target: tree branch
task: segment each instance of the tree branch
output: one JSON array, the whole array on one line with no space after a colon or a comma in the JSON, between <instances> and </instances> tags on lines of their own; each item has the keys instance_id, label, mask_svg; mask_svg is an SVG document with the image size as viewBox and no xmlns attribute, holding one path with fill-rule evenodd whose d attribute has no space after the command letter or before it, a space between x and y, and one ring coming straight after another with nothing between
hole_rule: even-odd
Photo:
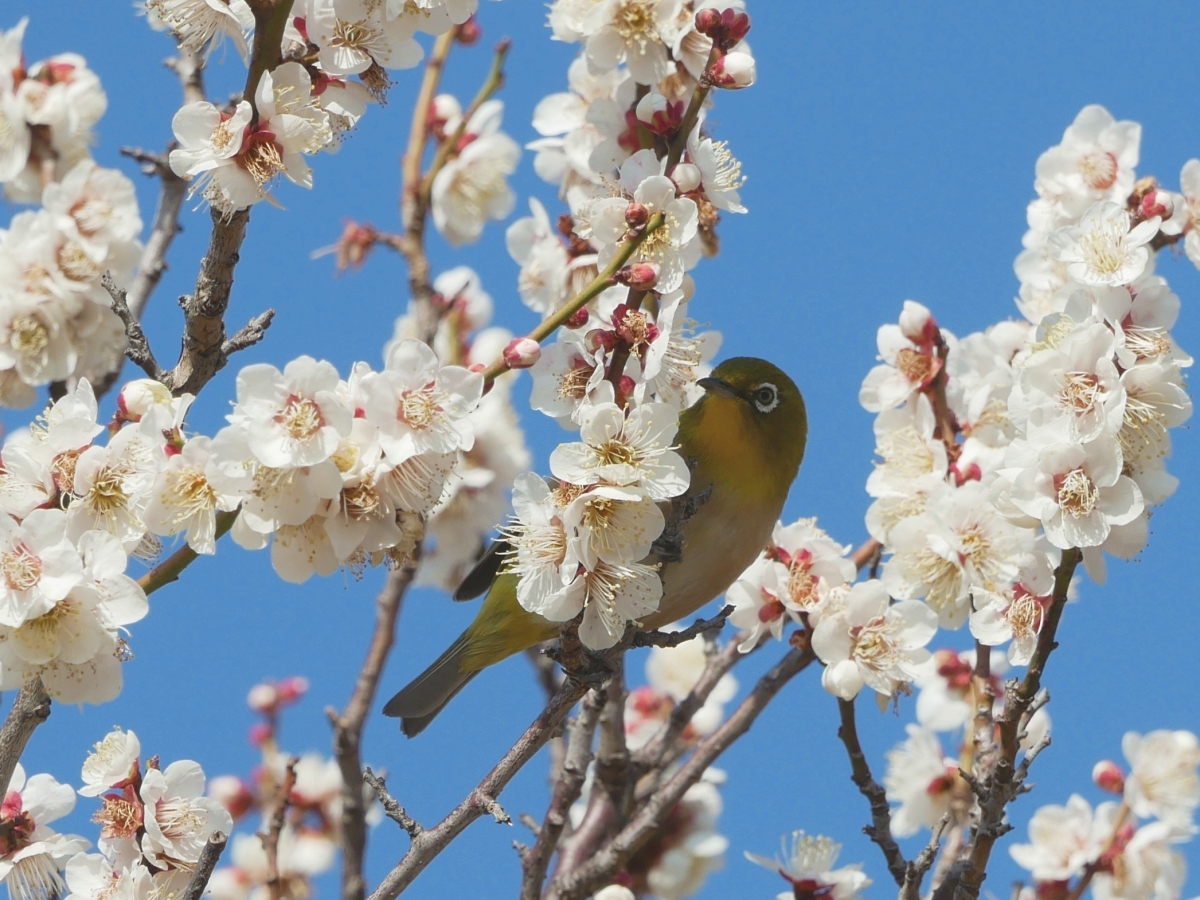
<instances>
[{"instance_id":1,"label":"tree branch","mask_svg":"<svg viewBox=\"0 0 1200 900\"><path fill-rule=\"evenodd\" d=\"M841 722L837 735L846 748L852 770L851 779L869 803L873 822L862 830L883 852L889 871L898 886L903 886L906 879L907 863L891 832L890 819L890 809L884 788L874 780L869 765L858 738L855 716L855 701L838 698L838 704Z\"/></svg>"},{"instance_id":2,"label":"tree branch","mask_svg":"<svg viewBox=\"0 0 1200 900\"><path fill-rule=\"evenodd\" d=\"M716 615L709 619L698 619L690 626L682 630L671 632L658 631L638 632L633 639L633 647L651 646L673 648L704 634L722 629L735 608L731 605L726 605Z\"/></svg>"},{"instance_id":3,"label":"tree branch","mask_svg":"<svg viewBox=\"0 0 1200 900\"><path fill-rule=\"evenodd\" d=\"M389 792L383 777L376 774L367 766L362 773L362 778L365 783L370 786L383 807L385 814L407 832L411 838L415 838L424 831L423 827L415 821Z\"/></svg>"},{"instance_id":4,"label":"tree branch","mask_svg":"<svg viewBox=\"0 0 1200 900\"><path fill-rule=\"evenodd\" d=\"M279 843L296 778L295 767L298 761L298 757L292 756L287 760L283 782L278 787L278 792L270 820L269 829L266 834L259 834L267 858L267 875L266 884L271 900L283 900L283 885L278 864Z\"/></svg>"},{"instance_id":5,"label":"tree branch","mask_svg":"<svg viewBox=\"0 0 1200 900\"><path fill-rule=\"evenodd\" d=\"M437 825L420 833L412 842L409 850L370 896L370 900L393 900L470 824L485 813L497 814L496 798L516 774L559 729L568 712L587 690L587 686L568 680L511 748L468 796Z\"/></svg>"},{"instance_id":6,"label":"tree branch","mask_svg":"<svg viewBox=\"0 0 1200 900\"><path fill-rule=\"evenodd\" d=\"M222 832L218 831L211 834L202 850L199 859L180 900L199 900L207 888L209 880L227 844L228 836Z\"/></svg>"},{"instance_id":7,"label":"tree branch","mask_svg":"<svg viewBox=\"0 0 1200 900\"><path fill-rule=\"evenodd\" d=\"M51 710L51 701L39 677L34 676L18 691L0 732L0 786L6 791L18 762L34 730L49 717Z\"/></svg>"},{"instance_id":8,"label":"tree branch","mask_svg":"<svg viewBox=\"0 0 1200 900\"><path fill-rule=\"evenodd\" d=\"M763 710L789 680L815 660L811 648L794 648L757 682L753 690L719 728L699 743L690 758L657 790L641 806L631 820L587 861L573 871L564 871L555 877L546 894L546 900L581 900L611 880L620 869L662 826L668 816L691 786L698 782L710 765L731 745L747 731Z\"/></svg>"},{"instance_id":9,"label":"tree branch","mask_svg":"<svg viewBox=\"0 0 1200 900\"><path fill-rule=\"evenodd\" d=\"M140 578L137 583L147 595L176 580L184 569L197 559L199 555L190 546L184 545ZM219 539L229 531L238 515L237 511L217 512L216 521L215 539Z\"/></svg>"},{"instance_id":10,"label":"tree branch","mask_svg":"<svg viewBox=\"0 0 1200 900\"><path fill-rule=\"evenodd\" d=\"M571 724L566 753L561 771L554 782L550 804L539 828L534 846L522 854L523 877L520 900L538 900L549 864L567 823L570 807L579 798L592 755L593 740L603 702L601 691L591 690L584 698L579 712Z\"/></svg>"},{"instance_id":11,"label":"tree branch","mask_svg":"<svg viewBox=\"0 0 1200 900\"><path fill-rule=\"evenodd\" d=\"M263 339L276 313L272 307L252 319L230 338L224 341L221 347L221 354L226 357L256 344Z\"/></svg>"},{"instance_id":12,"label":"tree branch","mask_svg":"<svg viewBox=\"0 0 1200 900\"><path fill-rule=\"evenodd\" d=\"M342 777L341 843L343 852L342 881L342 900L360 900L365 894L364 864L367 834L361 753L361 741L364 725L374 700L380 676L394 642L396 622L407 590L416 574L417 560L415 555L407 564L390 572L385 585L376 602L376 619L369 647L352 695L341 715L330 709L328 713L333 725L333 749Z\"/></svg>"},{"instance_id":13,"label":"tree branch","mask_svg":"<svg viewBox=\"0 0 1200 900\"><path fill-rule=\"evenodd\" d=\"M950 813L945 813L933 829L931 837L925 848L911 861L906 864L905 876L899 896L899 900L920 900L921 885L924 877L935 861L939 849L942 836L950 821Z\"/></svg>"},{"instance_id":14,"label":"tree branch","mask_svg":"<svg viewBox=\"0 0 1200 900\"><path fill-rule=\"evenodd\" d=\"M101 284L111 298L111 308L124 325L127 344L125 355L142 369L152 380L162 383L167 376L156 360L138 320L128 305L127 292L116 284L110 272L106 270L101 279Z\"/></svg>"}]
</instances>

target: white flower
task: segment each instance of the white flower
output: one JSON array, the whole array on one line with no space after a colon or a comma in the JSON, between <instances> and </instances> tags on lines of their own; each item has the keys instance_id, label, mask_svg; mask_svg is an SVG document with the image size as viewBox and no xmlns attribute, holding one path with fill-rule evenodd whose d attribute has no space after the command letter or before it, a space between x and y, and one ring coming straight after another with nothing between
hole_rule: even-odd
<instances>
[{"instance_id":1,"label":"white flower","mask_svg":"<svg viewBox=\"0 0 1200 900\"><path fill-rule=\"evenodd\" d=\"M531 216L516 220L506 231L506 245L509 255L522 267L518 276L518 289L522 300L530 309L544 315L560 307L567 300L568 268L570 260L567 250L552 228L546 210L538 200L530 198Z\"/></svg>"},{"instance_id":2,"label":"white flower","mask_svg":"<svg viewBox=\"0 0 1200 900\"><path fill-rule=\"evenodd\" d=\"M1096 900L1176 900L1181 897L1186 874L1186 859L1170 845L1190 840L1196 829L1191 826L1185 827L1165 822L1153 822L1139 828L1124 842L1126 829L1132 830L1132 826L1125 826L1119 833L1112 864L1097 873L1093 881L1092 891Z\"/></svg>"},{"instance_id":3,"label":"white flower","mask_svg":"<svg viewBox=\"0 0 1200 900\"><path fill-rule=\"evenodd\" d=\"M976 659L975 651L958 652L945 648L934 652L933 658L917 678L916 683L920 690L916 704L917 721L921 726L935 732L953 731L963 726L975 713L972 692L972 676ZM991 651L989 657L990 679L996 698L1003 696L1003 684L1000 678L1008 668L1003 655L1000 651Z\"/></svg>"},{"instance_id":4,"label":"white flower","mask_svg":"<svg viewBox=\"0 0 1200 900\"><path fill-rule=\"evenodd\" d=\"M1036 648L1037 640L1045 621L1045 615L1053 599L1051 595L1054 580L1053 569L1045 553L1035 552L1028 555L1021 563L1019 580L1009 588L997 591L980 591L973 596L974 608L970 616L970 631L975 638L987 646L998 646L1010 641L1007 660L1014 665L1028 665Z\"/></svg>"},{"instance_id":5,"label":"white flower","mask_svg":"<svg viewBox=\"0 0 1200 900\"><path fill-rule=\"evenodd\" d=\"M169 457L165 466L157 475L144 517L148 530L155 535L168 536L183 532L190 547L198 553L210 555L216 552L216 511L232 511L238 507L242 495L220 492L210 481L206 473L211 455L211 439L201 434L189 439L179 452Z\"/></svg>"},{"instance_id":6,"label":"white flower","mask_svg":"<svg viewBox=\"0 0 1200 900\"><path fill-rule=\"evenodd\" d=\"M1063 549L1098 546L1107 539L1112 526L1132 522L1141 512L1144 505L1140 490L1130 478L1121 474L1121 452L1116 440L1104 436L1085 445L1071 444L1053 444L1038 451L1036 464L1024 469L1015 479L1011 491L1011 502L1022 512L1041 521L1047 537L1053 545Z\"/></svg>"},{"instance_id":7,"label":"white flower","mask_svg":"<svg viewBox=\"0 0 1200 900\"><path fill-rule=\"evenodd\" d=\"M948 461L944 442L934 436L936 424L931 403L927 397L919 395L900 408L883 410L877 417L874 426L876 446L875 452L881 459L867 480L866 490L871 497L911 494L914 482L926 483L943 481L947 475Z\"/></svg>"},{"instance_id":8,"label":"white flower","mask_svg":"<svg viewBox=\"0 0 1200 900\"><path fill-rule=\"evenodd\" d=\"M478 240L487 221L504 219L511 213L517 198L505 179L515 171L521 148L505 133L493 130L474 139L453 159L446 163L434 178L431 198L434 223L440 233L453 245L458 246ZM482 106L477 115L486 111ZM499 125L497 112L495 128Z\"/></svg>"},{"instance_id":9,"label":"white flower","mask_svg":"<svg viewBox=\"0 0 1200 900\"><path fill-rule=\"evenodd\" d=\"M864 379L859 395L860 404L868 411L877 413L903 404L913 393L927 388L944 366L933 345L926 341L915 341L904 333L899 325L885 324L878 329L877 343L881 365L874 367ZM914 301L905 301L903 310L911 315L922 313L928 317L928 310Z\"/></svg>"},{"instance_id":10,"label":"white flower","mask_svg":"<svg viewBox=\"0 0 1200 900\"><path fill-rule=\"evenodd\" d=\"M83 579L83 566L77 550L66 538L66 515L58 509L33 510L20 524L5 514L0 517L0 624L16 627L48 612Z\"/></svg>"},{"instance_id":11,"label":"white flower","mask_svg":"<svg viewBox=\"0 0 1200 900\"><path fill-rule=\"evenodd\" d=\"M717 820L724 806L717 785L725 775L718 770L708 769L701 781L689 787L670 817L670 826L641 852L652 861L646 874L646 892L662 900L683 900L699 892L709 872L722 866L724 854L728 847L728 840L717 832Z\"/></svg>"},{"instance_id":12,"label":"white flower","mask_svg":"<svg viewBox=\"0 0 1200 900\"><path fill-rule=\"evenodd\" d=\"M97 797L128 778L141 752L140 741L132 731L125 732L117 726L104 739L94 745L94 750L86 759L83 765L81 776L84 786L77 791L81 796Z\"/></svg>"},{"instance_id":13,"label":"white flower","mask_svg":"<svg viewBox=\"0 0 1200 900\"><path fill-rule=\"evenodd\" d=\"M124 867L100 853L89 854L80 852L71 857L66 864L64 872L67 892L65 900L144 900L155 893L154 879L139 859ZM173 873L160 873L159 881L167 882Z\"/></svg>"},{"instance_id":14,"label":"white flower","mask_svg":"<svg viewBox=\"0 0 1200 900\"><path fill-rule=\"evenodd\" d=\"M445 453L472 448L475 436L468 415L482 397L483 381L481 374L456 366L439 366L434 351L419 341L405 340L391 350L384 372L367 374L362 383L367 419L379 428L379 441L391 464L400 464L412 457L425 452Z\"/></svg>"},{"instance_id":15,"label":"white flower","mask_svg":"<svg viewBox=\"0 0 1200 900\"><path fill-rule=\"evenodd\" d=\"M907 837L917 833L921 828L932 828L950 808L951 798L958 771L958 763L944 755L940 742L933 732L914 724L906 726L908 738L887 753L888 766L883 780L888 800L899 805L891 810L891 833L898 838Z\"/></svg>"},{"instance_id":16,"label":"white flower","mask_svg":"<svg viewBox=\"0 0 1200 900\"><path fill-rule=\"evenodd\" d=\"M741 203L738 192L747 179L742 174L741 162L730 152L727 141L714 141L709 138L700 138L698 128L689 136L688 149L690 160L699 170L705 196L719 209L735 213L746 213L746 209Z\"/></svg>"},{"instance_id":17,"label":"white flower","mask_svg":"<svg viewBox=\"0 0 1200 900\"><path fill-rule=\"evenodd\" d=\"M97 262L104 261L112 245L134 240L142 229L133 183L119 170L101 168L91 160L83 160L72 168L64 179L47 185L43 194L43 207L54 215L56 227L78 244Z\"/></svg>"},{"instance_id":18,"label":"white flower","mask_svg":"<svg viewBox=\"0 0 1200 900\"><path fill-rule=\"evenodd\" d=\"M904 520L891 529L888 536L893 556L885 565L882 579L890 594L901 599L923 598L938 613L941 627L957 628L966 622L971 609L970 599L973 591L999 591L1008 588L1018 575L1018 559L1032 549L1034 535L1031 531L1012 524L997 513L990 503L988 489L979 482L971 480L958 489L939 496L940 500L921 515Z\"/></svg>"},{"instance_id":19,"label":"white flower","mask_svg":"<svg viewBox=\"0 0 1200 900\"><path fill-rule=\"evenodd\" d=\"M781 840L783 858L770 859L747 852L745 856L750 861L776 872L795 887L794 891L782 892L777 899L792 898L802 890L815 896L827 897L831 900L857 900L859 893L873 882L862 872L860 863L833 869L843 846L822 835L810 836L801 830L792 833L790 851L785 838Z\"/></svg>"},{"instance_id":20,"label":"white flower","mask_svg":"<svg viewBox=\"0 0 1200 900\"><path fill-rule=\"evenodd\" d=\"M735 607L729 618L730 623L740 630L739 652L746 653L755 648L767 633L776 639L782 639L783 630L789 619L796 617L784 604L780 596L787 596L787 576L780 571L783 567L761 556L726 590L726 600Z\"/></svg>"},{"instance_id":21,"label":"white flower","mask_svg":"<svg viewBox=\"0 0 1200 900\"><path fill-rule=\"evenodd\" d=\"M658 501L683 494L690 483L690 474L684 461L672 448L671 442L678 427L678 412L665 404L651 403L638 407L627 415L614 403L603 403L592 406L584 416L580 432L581 442L561 444L550 455L550 469L556 477L576 485L607 484L642 488L651 499Z\"/></svg>"},{"instance_id":22,"label":"white flower","mask_svg":"<svg viewBox=\"0 0 1200 900\"><path fill-rule=\"evenodd\" d=\"M23 768L18 762L8 786L0 814L0 822L4 826L5 840L0 843L0 880L6 884L13 900L38 900L61 893L66 887L59 873L66 861L77 852L87 848L88 842L79 836L59 834L48 827L49 823L69 813L75 805L75 793L70 786L61 784L48 774L36 774L27 779Z\"/></svg>"},{"instance_id":23,"label":"white flower","mask_svg":"<svg viewBox=\"0 0 1200 900\"><path fill-rule=\"evenodd\" d=\"M581 33L587 35L586 52L590 67L599 72L610 70L625 61L634 80L640 84L655 85L669 73L668 47L674 43L682 0L599 0L581 21Z\"/></svg>"},{"instance_id":24,"label":"white flower","mask_svg":"<svg viewBox=\"0 0 1200 900\"><path fill-rule=\"evenodd\" d=\"M307 0L305 19L308 37L319 49L319 60L323 70L334 75L346 75L369 72L374 66L389 69L406 69L417 65L423 55L420 45L413 39L415 20L410 16L388 17L384 14L383 4L366 0Z\"/></svg>"},{"instance_id":25,"label":"white flower","mask_svg":"<svg viewBox=\"0 0 1200 900\"><path fill-rule=\"evenodd\" d=\"M700 680L708 662L704 641L697 637L673 647L652 647L645 663L646 678L650 688L669 697L674 705L684 700ZM724 705L734 698L737 691L737 680L728 672L720 678L703 705L692 718L688 727L693 734L701 735L710 733L722 722ZM666 631L677 630L682 626L673 625L662 628Z\"/></svg>"},{"instance_id":26,"label":"white flower","mask_svg":"<svg viewBox=\"0 0 1200 900\"><path fill-rule=\"evenodd\" d=\"M1056 348L1043 349L1029 357L1021 368L1017 386L1009 398L1008 409L1015 423L1026 431L1029 438L1041 444L1059 441L1085 443L1105 433L1114 437L1121 427L1125 412L1125 394L1120 375L1112 360L1115 348L1113 333L1104 325L1096 323L1078 328L1064 337Z\"/></svg>"},{"instance_id":27,"label":"white flower","mask_svg":"<svg viewBox=\"0 0 1200 900\"><path fill-rule=\"evenodd\" d=\"M650 553L652 543L664 531L665 519L660 508L639 489L597 485L571 501L563 513L563 524L568 536L568 551L565 565L569 567L577 564L593 570L601 561L617 565L640 561Z\"/></svg>"},{"instance_id":28,"label":"white flower","mask_svg":"<svg viewBox=\"0 0 1200 900\"><path fill-rule=\"evenodd\" d=\"M248 59L247 34L253 29L255 22L253 12L244 0L146 0L146 14L154 15L176 35L181 48L205 55L220 44L227 36L233 43L245 63Z\"/></svg>"},{"instance_id":29,"label":"white flower","mask_svg":"<svg viewBox=\"0 0 1200 900\"><path fill-rule=\"evenodd\" d=\"M775 568L775 576L771 591L778 590L778 599L798 623L800 613L806 614L810 625L815 625L829 598L830 592L851 583L855 576L855 564L845 557L851 547L837 544L813 519L799 519L786 527L777 521L767 553Z\"/></svg>"},{"instance_id":30,"label":"white flower","mask_svg":"<svg viewBox=\"0 0 1200 900\"><path fill-rule=\"evenodd\" d=\"M584 405L588 398L603 390L605 370L603 347L592 352L587 349L580 338L568 330L560 329L557 340L544 348L541 356L530 370L533 382L530 398L531 407L555 418L563 427L572 428L578 427L575 418L576 414L589 408Z\"/></svg>"},{"instance_id":31,"label":"white flower","mask_svg":"<svg viewBox=\"0 0 1200 900\"><path fill-rule=\"evenodd\" d=\"M237 400L233 413L226 417L231 424L245 428L251 452L263 465L278 468L314 465L329 458L337 448L340 439L349 433L353 413L338 392L339 376L333 365L304 355L288 363L283 372L268 364L256 364L244 367L237 377Z\"/></svg>"},{"instance_id":32,"label":"white flower","mask_svg":"<svg viewBox=\"0 0 1200 900\"><path fill-rule=\"evenodd\" d=\"M853 585L845 600L846 608L824 618L817 625L812 638L813 650L825 665L821 683L840 699L853 699L864 686L869 686L884 697L891 697L900 686L916 677L916 667L931 656L924 648L937 631L937 614L920 601L904 600L890 606L886 589L877 579Z\"/></svg>"},{"instance_id":33,"label":"white flower","mask_svg":"<svg viewBox=\"0 0 1200 900\"><path fill-rule=\"evenodd\" d=\"M192 760L181 760L168 765L165 770L149 769L144 774L139 796L145 805L144 832L140 847L149 862L159 867L185 868L196 863L210 835L217 830L229 835L233 825L232 817L220 803L204 796L205 778L202 768Z\"/></svg>"},{"instance_id":34,"label":"white flower","mask_svg":"<svg viewBox=\"0 0 1200 900\"><path fill-rule=\"evenodd\" d=\"M662 163L652 150L642 150L630 157L621 165L620 184L628 197L611 197L593 201L586 213L592 239L599 247L598 265L603 269L617 252L628 231L625 215L630 196L633 202L644 206L651 216L662 213L663 224L642 240L630 259L631 264L650 263L658 267L657 292L668 293L682 286L685 271L695 266L700 254L698 235L699 210L691 198L677 198L675 184L661 173Z\"/></svg>"},{"instance_id":35,"label":"white flower","mask_svg":"<svg viewBox=\"0 0 1200 900\"><path fill-rule=\"evenodd\" d=\"M1134 187L1134 168L1138 165L1141 125L1131 121L1116 121L1103 106L1090 105L1083 108L1065 132L1061 143L1043 153L1037 161L1035 186L1040 196L1055 205L1058 216L1077 218L1096 200L1109 199L1123 203Z\"/></svg>"},{"instance_id":36,"label":"white flower","mask_svg":"<svg viewBox=\"0 0 1200 900\"><path fill-rule=\"evenodd\" d=\"M574 608L571 584L577 571L565 563L568 538L562 522L562 513L544 480L533 472L516 476L513 486L513 504L515 520L504 529L504 536L514 549L505 564L505 570L518 575L517 598L524 609L561 621L569 620L558 610L562 607Z\"/></svg>"},{"instance_id":37,"label":"white flower","mask_svg":"<svg viewBox=\"0 0 1200 900\"><path fill-rule=\"evenodd\" d=\"M1072 794L1065 806L1049 805L1043 806L1033 815L1028 827L1031 843L1013 845L1010 849L1011 856L1019 865L1028 870L1036 881L1065 881L1081 873L1085 867L1099 857L1110 828L1106 828L1108 815L1101 812L1115 809L1116 803L1103 803L1097 808L1095 819L1091 805L1078 794Z\"/></svg>"},{"instance_id":38,"label":"white flower","mask_svg":"<svg viewBox=\"0 0 1200 900\"><path fill-rule=\"evenodd\" d=\"M138 428L127 427L119 431L105 447L92 445L80 454L74 468L73 499L67 511L68 534L76 538L86 531L99 529L113 534L131 550L138 544L147 531L142 515L148 503L158 469L165 461L162 450Z\"/></svg>"},{"instance_id":39,"label":"white flower","mask_svg":"<svg viewBox=\"0 0 1200 900\"><path fill-rule=\"evenodd\" d=\"M615 565L600 561L593 570L579 573L571 584L562 614L570 613L563 618L552 618L553 621L569 621L582 609L585 614L579 628L579 636L582 643L593 650L602 650L613 646L623 636L627 624L648 616L657 610L662 594L662 585L656 566L637 563Z\"/></svg>"},{"instance_id":40,"label":"white flower","mask_svg":"<svg viewBox=\"0 0 1200 900\"><path fill-rule=\"evenodd\" d=\"M1192 732L1159 730L1143 735L1130 731L1122 739L1122 750L1132 769L1125 783L1125 798L1135 814L1141 817L1155 816L1169 823L1187 825L1191 823L1193 812L1200 803L1200 776L1196 773L1200 762L1200 743Z\"/></svg>"},{"instance_id":41,"label":"white flower","mask_svg":"<svg viewBox=\"0 0 1200 900\"><path fill-rule=\"evenodd\" d=\"M1131 229L1129 215L1122 204L1107 201L1094 204L1084 214L1078 226L1065 226L1050 235L1050 246L1057 259L1066 264L1068 276L1085 285L1128 285L1142 274L1149 260L1150 249L1146 246L1157 233L1160 221L1157 217L1142 222Z\"/></svg>"}]
</instances>

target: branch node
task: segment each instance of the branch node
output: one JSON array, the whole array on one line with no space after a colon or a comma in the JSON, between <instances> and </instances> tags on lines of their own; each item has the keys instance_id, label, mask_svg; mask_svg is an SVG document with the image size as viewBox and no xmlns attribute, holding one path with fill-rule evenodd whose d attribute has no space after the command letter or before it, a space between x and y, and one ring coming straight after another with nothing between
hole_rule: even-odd
<instances>
[{"instance_id":1,"label":"branch node","mask_svg":"<svg viewBox=\"0 0 1200 900\"><path fill-rule=\"evenodd\" d=\"M363 779L371 788L380 802L387 817L396 822L414 840L424 832L424 828L410 816L388 790L384 778L375 774L369 766L363 770Z\"/></svg>"}]
</instances>

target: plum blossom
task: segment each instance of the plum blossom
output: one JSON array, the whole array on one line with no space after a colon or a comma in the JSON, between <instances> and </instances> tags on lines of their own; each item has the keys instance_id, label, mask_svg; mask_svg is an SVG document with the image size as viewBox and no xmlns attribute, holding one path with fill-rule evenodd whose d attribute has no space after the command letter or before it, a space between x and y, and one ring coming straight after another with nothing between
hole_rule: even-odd
<instances>
[{"instance_id":1,"label":"plum blossom","mask_svg":"<svg viewBox=\"0 0 1200 900\"><path fill-rule=\"evenodd\" d=\"M1012 586L999 591L981 591L973 595L974 610L970 614L970 631L975 638L987 646L1000 646L1011 641L1008 648L1008 661L1014 665L1028 665L1032 657L1050 605L1054 581L1053 569L1045 553L1035 552L1025 557L1021 564L1018 579Z\"/></svg>"},{"instance_id":2,"label":"plum blossom","mask_svg":"<svg viewBox=\"0 0 1200 900\"><path fill-rule=\"evenodd\" d=\"M233 825L232 817L218 802L204 796L205 778L202 768L192 760L181 760L172 763L163 770L148 769L143 776L139 797L145 805L144 834L141 844L142 851L149 862L160 867L185 867L196 864L209 836L217 830L229 835Z\"/></svg>"},{"instance_id":3,"label":"plum blossom","mask_svg":"<svg viewBox=\"0 0 1200 900\"><path fill-rule=\"evenodd\" d=\"M503 103L497 99L484 102L467 123L463 138L467 143L454 158L447 162L434 177L431 196L433 220L439 232L453 245L457 246L478 241L487 220L506 218L512 211L517 198L505 179L515 171L521 148L510 136L499 130L503 114Z\"/></svg>"},{"instance_id":4,"label":"plum blossom","mask_svg":"<svg viewBox=\"0 0 1200 900\"><path fill-rule=\"evenodd\" d=\"M176 36L181 48L202 54L210 52L228 38L234 45L244 62L248 61L247 34L253 30L255 22L253 13L245 0L146 0L146 13L154 16Z\"/></svg>"},{"instance_id":5,"label":"plum blossom","mask_svg":"<svg viewBox=\"0 0 1200 900\"><path fill-rule=\"evenodd\" d=\"M598 72L610 71L624 61L637 84L655 85L669 73L669 48L674 42L677 32L681 0L598 0L580 23L581 33L587 35L586 53L590 68Z\"/></svg>"},{"instance_id":6,"label":"plum blossom","mask_svg":"<svg viewBox=\"0 0 1200 900\"><path fill-rule=\"evenodd\" d=\"M891 606L885 586L876 580L856 583L845 597L845 608L820 619L812 637L813 650L826 666L821 683L832 693L844 700L853 699L865 685L870 687L884 698L891 697L901 686L917 677L917 667L931 657L925 646L937 631L937 615L931 608L916 600L903 600Z\"/></svg>"},{"instance_id":7,"label":"plum blossom","mask_svg":"<svg viewBox=\"0 0 1200 900\"><path fill-rule=\"evenodd\" d=\"M84 786L78 789L79 795L91 797L98 796L111 789L129 777L136 765L141 752L140 742L134 733L117 727L96 744L83 764L81 776Z\"/></svg>"},{"instance_id":8,"label":"plum blossom","mask_svg":"<svg viewBox=\"0 0 1200 900\"><path fill-rule=\"evenodd\" d=\"M307 36L319 49L318 57L323 70L335 76L358 74L377 97L383 94L389 82L383 69L406 69L417 65L424 53L414 38L415 19L408 16L387 16L382 3L373 3L366 0L306 0L304 7Z\"/></svg>"},{"instance_id":9,"label":"plum blossom","mask_svg":"<svg viewBox=\"0 0 1200 900\"><path fill-rule=\"evenodd\" d=\"M1200 803L1200 776L1196 773L1200 762L1200 743L1193 732L1159 730L1143 735L1131 731L1124 734L1121 748L1132 769L1125 781L1125 800L1139 817L1155 816L1168 823L1190 825L1195 809Z\"/></svg>"},{"instance_id":10,"label":"plum blossom","mask_svg":"<svg viewBox=\"0 0 1200 900\"><path fill-rule=\"evenodd\" d=\"M1105 201L1091 206L1076 226L1065 226L1050 235L1050 247L1059 261L1066 264L1066 272L1073 280L1086 285L1122 285L1131 283L1145 271L1151 251L1146 246L1158 231L1160 220L1156 217L1131 226L1129 215L1121 204Z\"/></svg>"},{"instance_id":11,"label":"plum blossom","mask_svg":"<svg viewBox=\"0 0 1200 900\"><path fill-rule=\"evenodd\" d=\"M888 800L895 804L891 814L891 830L894 837L901 838L911 836L923 828L932 828L949 811L953 790L958 774L958 762L945 756L940 742L932 731L915 724L909 724L906 728L908 738L887 753L888 766L883 780Z\"/></svg>"},{"instance_id":12,"label":"plum blossom","mask_svg":"<svg viewBox=\"0 0 1200 900\"><path fill-rule=\"evenodd\" d=\"M1118 121L1101 105L1088 105L1082 109L1064 133L1060 144L1044 152L1037 161L1035 187L1043 203L1051 204L1053 211L1047 213L1062 218L1079 218L1093 202L1100 200L1124 201L1132 191L1139 157L1141 126L1131 121Z\"/></svg>"},{"instance_id":13,"label":"plum blossom","mask_svg":"<svg viewBox=\"0 0 1200 900\"><path fill-rule=\"evenodd\" d=\"M877 337L880 365L873 368L865 378L859 394L859 402L866 410L877 413L901 405L915 392L926 389L941 371L944 365L929 335L908 336L900 325L885 324L879 328ZM920 317L932 322L929 311L921 304L907 300L901 316ZM937 334L936 323L933 327L933 336Z\"/></svg>"},{"instance_id":14,"label":"plum blossom","mask_svg":"<svg viewBox=\"0 0 1200 900\"><path fill-rule=\"evenodd\" d=\"M35 509L20 523L5 514L0 517L0 624L18 628L27 621L47 613L83 579L83 567L78 552L66 537L66 515L58 509Z\"/></svg>"},{"instance_id":15,"label":"plum blossom","mask_svg":"<svg viewBox=\"0 0 1200 900\"><path fill-rule=\"evenodd\" d=\"M84 838L74 835L56 833L48 824L71 812L75 803L75 791L68 785L61 784L48 774L37 774L27 778L23 767L17 763L7 789L0 815L6 836L0 847L0 882L4 882L14 900L35 900L63 892L66 886L60 873L68 858L90 846Z\"/></svg>"},{"instance_id":16,"label":"plum blossom","mask_svg":"<svg viewBox=\"0 0 1200 900\"><path fill-rule=\"evenodd\" d=\"M1011 857L1038 881L1065 881L1081 873L1085 866L1095 861L1100 855L1103 843L1111 829L1106 827L1116 804L1110 802L1102 803L1094 812L1091 806L1081 795L1073 794L1064 806L1052 805L1043 806L1033 815L1028 827L1030 843L1010 846Z\"/></svg>"},{"instance_id":17,"label":"plum blossom","mask_svg":"<svg viewBox=\"0 0 1200 900\"><path fill-rule=\"evenodd\" d=\"M799 895L827 897L831 900L857 900L861 892L873 882L861 870L861 864L855 864L834 868L843 846L822 835L811 836L800 830L791 834L790 850L786 838L781 839L782 856L770 859L745 851L745 857L751 862L778 873L792 886L791 890L780 893L776 900L789 900Z\"/></svg>"},{"instance_id":18,"label":"plum blossom","mask_svg":"<svg viewBox=\"0 0 1200 900\"><path fill-rule=\"evenodd\" d=\"M209 479L209 463L212 456L212 439L202 435L196 435L188 440L176 454L171 455L156 477L144 516L148 531L163 537L184 533L189 546L198 553L212 556L216 549L216 518L219 511L229 512L237 509L242 498L240 493L228 493L218 490Z\"/></svg>"}]
</instances>

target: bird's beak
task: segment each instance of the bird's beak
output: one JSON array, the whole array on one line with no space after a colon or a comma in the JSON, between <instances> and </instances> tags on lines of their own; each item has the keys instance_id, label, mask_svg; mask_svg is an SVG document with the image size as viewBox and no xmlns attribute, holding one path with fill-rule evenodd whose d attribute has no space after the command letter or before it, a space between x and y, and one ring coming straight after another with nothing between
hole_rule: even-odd
<instances>
[{"instance_id":1,"label":"bird's beak","mask_svg":"<svg viewBox=\"0 0 1200 900\"><path fill-rule=\"evenodd\" d=\"M698 380L697 384L707 392L731 399L735 399L739 398L737 391L728 383L722 379L710 376Z\"/></svg>"}]
</instances>

